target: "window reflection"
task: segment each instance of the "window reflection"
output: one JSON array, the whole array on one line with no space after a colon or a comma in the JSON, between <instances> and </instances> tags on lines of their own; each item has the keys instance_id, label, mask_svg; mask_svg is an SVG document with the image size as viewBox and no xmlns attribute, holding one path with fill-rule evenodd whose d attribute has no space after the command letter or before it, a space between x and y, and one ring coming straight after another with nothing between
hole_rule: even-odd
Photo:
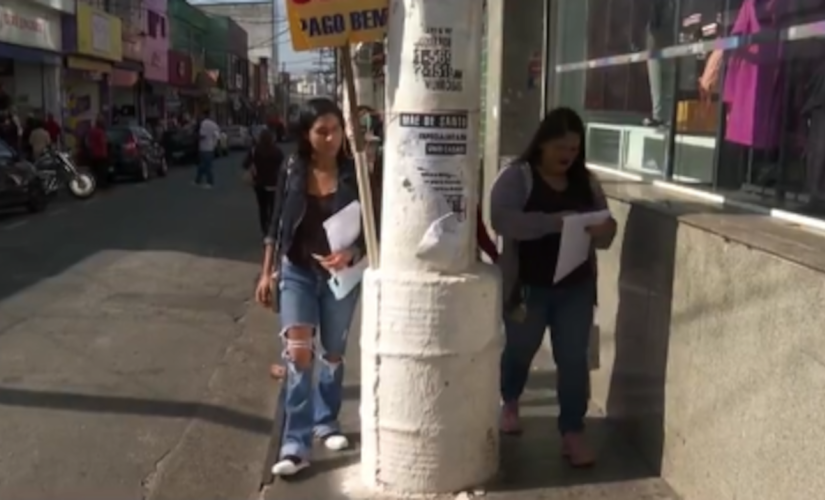
<instances>
[{"instance_id":1,"label":"window reflection","mask_svg":"<svg viewBox=\"0 0 825 500\"><path fill-rule=\"evenodd\" d=\"M688 182L805 211L825 216L825 22L825 0L562 0L556 25L557 47L556 102L580 109L588 120L588 150L591 161L607 166L666 176L681 182Z\"/></svg>"}]
</instances>

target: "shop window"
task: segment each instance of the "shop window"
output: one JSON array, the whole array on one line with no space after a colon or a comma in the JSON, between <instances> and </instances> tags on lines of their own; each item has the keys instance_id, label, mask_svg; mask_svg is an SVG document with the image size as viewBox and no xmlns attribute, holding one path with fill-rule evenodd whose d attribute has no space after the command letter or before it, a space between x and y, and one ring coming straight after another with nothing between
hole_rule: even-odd
<instances>
[{"instance_id":1,"label":"shop window","mask_svg":"<svg viewBox=\"0 0 825 500\"><path fill-rule=\"evenodd\" d=\"M825 0L563 0L560 5L555 38L557 57L555 102L581 110L588 123L588 156L593 163L657 176L788 209L825 216L825 122L825 31L817 23L825 20Z\"/></svg>"},{"instance_id":2,"label":"shop window","mask_svg":"<svg viewBox=\"0 0 825 500\"><path fill-rule=\"evenodd\" d=\"M148 12L147 23L148 33L151 38L165 38L166 34L165 19L159 14L150 10Z\"/></svg>"}]
</instances>

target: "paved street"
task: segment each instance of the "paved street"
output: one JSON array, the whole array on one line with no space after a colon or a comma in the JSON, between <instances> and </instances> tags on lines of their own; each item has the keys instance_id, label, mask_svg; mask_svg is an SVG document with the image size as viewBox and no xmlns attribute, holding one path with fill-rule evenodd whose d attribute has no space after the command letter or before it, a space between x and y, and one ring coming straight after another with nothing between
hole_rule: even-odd
<instances>
[{"instance_id":1,"label":"paved street","mask_svg":"<svg viewBox=\"0 0 825 500\"><path fill-rule=\"evenodd\" d=\"M268 379L268 365L276 353L270 335L272 315L247 303L261 253L253 195L240 181L238 155L216 163L217 188L210 191L191 186L192 168L178 168L167 177L144 184L123 184L86 202L67 200L54 205L44 214L0 216L0 498L23 500L241 499L257 493L266 456L277 386Z\"/></svg>"}]
</instances>

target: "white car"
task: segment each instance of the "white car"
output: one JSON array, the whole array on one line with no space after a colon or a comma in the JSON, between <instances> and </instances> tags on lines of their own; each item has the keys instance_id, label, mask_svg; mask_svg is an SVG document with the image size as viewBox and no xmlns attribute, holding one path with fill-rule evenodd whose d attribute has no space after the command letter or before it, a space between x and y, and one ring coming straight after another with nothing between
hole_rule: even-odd
<instances>
[{"instance_id":1,"label":"white car","mask_svg":"<svg viewBox=\"0 0 825 500\"><path fill-rule=\"evenodd\" d=\"M253 140L248 128L244 126L234 126L226 126L223 131L225 132L227 140L226 144L228 149L247 149L251 147Z\"/></svg>"}]
</instances>

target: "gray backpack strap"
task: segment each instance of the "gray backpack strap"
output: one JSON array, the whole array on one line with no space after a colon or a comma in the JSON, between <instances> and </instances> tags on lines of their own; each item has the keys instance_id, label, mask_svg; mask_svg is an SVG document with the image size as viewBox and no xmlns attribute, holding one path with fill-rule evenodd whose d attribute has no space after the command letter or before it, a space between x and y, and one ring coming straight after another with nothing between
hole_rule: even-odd
<instances>
[{"instance_id":1,"label":"gray backpack strap","mask_svg":"<svg viewBox=\"0 0 825 500\"><path fill-rule=\"evenodd\" d=\"M527 197L529 197L533 187L533 176L531 168L529 164L525 162L520 164L519 167L523 177L523 180ZM525 198L525 203L527 201Z\"/></svg>"}]
</instances>

